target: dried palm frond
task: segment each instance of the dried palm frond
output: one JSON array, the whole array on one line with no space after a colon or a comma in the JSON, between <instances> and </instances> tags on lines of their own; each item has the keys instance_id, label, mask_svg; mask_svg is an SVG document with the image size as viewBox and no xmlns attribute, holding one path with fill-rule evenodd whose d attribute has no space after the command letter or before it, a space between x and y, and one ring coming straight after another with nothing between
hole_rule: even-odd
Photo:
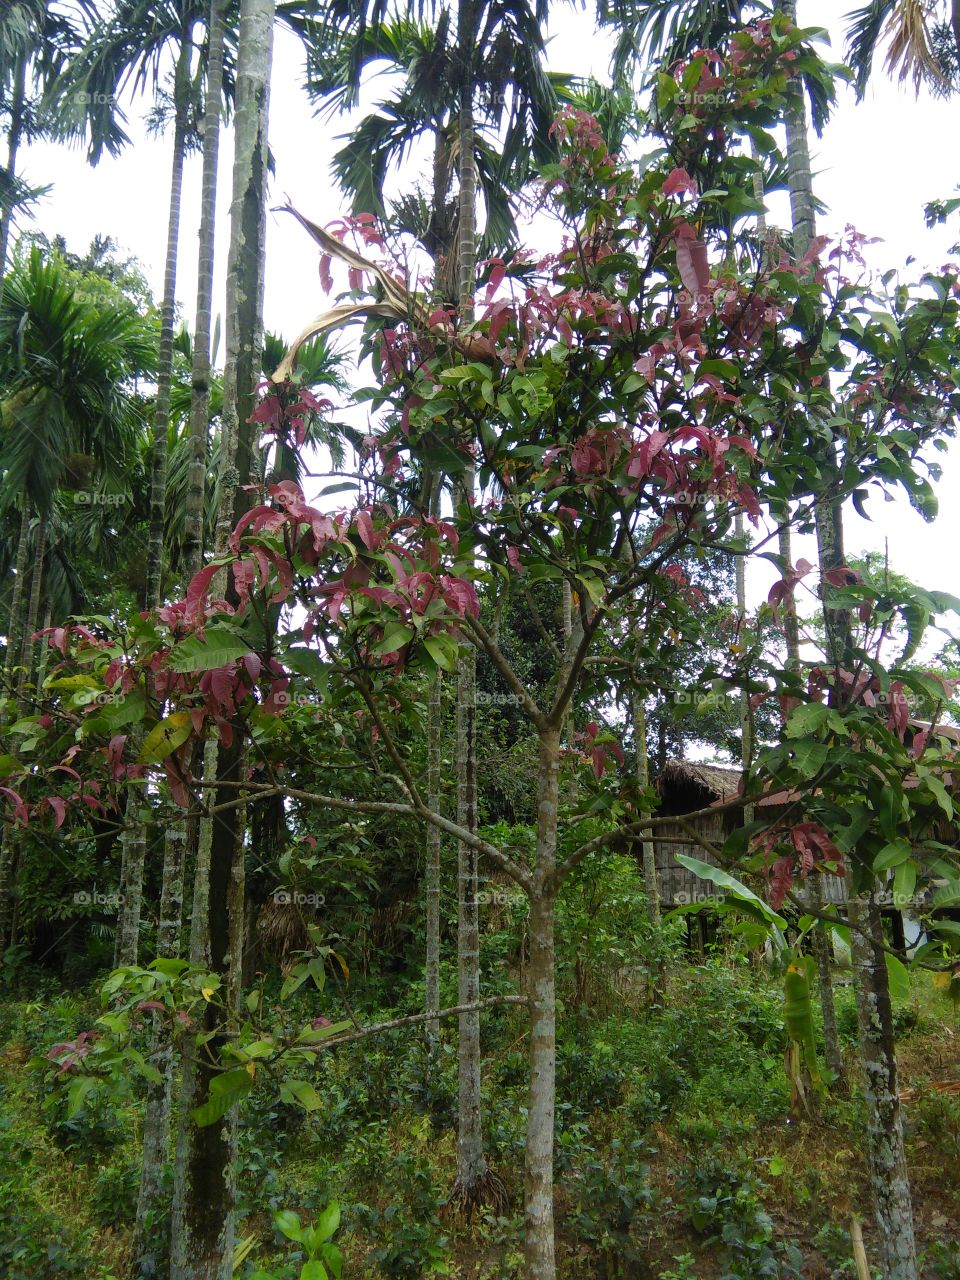
<instances>
[{"instance_id":1,"label":"dried palm frond","mask_svg":"<svg viewBox=\"0 0 960 1280\"><path fill-rule=\"evenodd\" d=\"M891 12L884 29L884 36L891 39L884 67L891 76L895 74L901 83L911 77L917 93L924 82L942 85L945 78L943 69L931 46L927 7L923 0L900 0Z\"/></svg>"}]
</instances>

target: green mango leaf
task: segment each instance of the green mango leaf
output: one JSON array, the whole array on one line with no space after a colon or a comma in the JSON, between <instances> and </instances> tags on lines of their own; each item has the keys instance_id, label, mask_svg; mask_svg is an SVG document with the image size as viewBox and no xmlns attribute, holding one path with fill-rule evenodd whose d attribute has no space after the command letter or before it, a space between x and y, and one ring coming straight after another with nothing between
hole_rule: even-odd
<instances>
[{"instance_id":1,"label":"green mango leaf","mask_svg":"<svg viewBox=\"0 0 960 1280\"><path fill-rule=\"evenodd\" d=\"M878 874L897 867L906 862L912 857L912 847L909 841L899 839L889 843L881 849L874 859L873 868Z\"/></svg>"},{"instance_id":2,"label":"green mango leaf","mask_svg":"<svg viewBox=\"0 0 960 1280\"><path fill-rule=\"evenodd\" d=\"M415 629L404 623L395 621L387 624L384 630L383 639L373 648L373 653L380 655L397 651L401 649L415 637L416 633Z\"/></svg>"},{"instance_id":3,"label":"green mango leaf","mask_svg":"<svg viewBox=\"0 0 960 1280\"><path fill-rule=\"evenodd\" d=\"M456 671L457 659L456 645L452 638L446 635L426 636L423 642L425 650L435 665L448 672Z\"/></svg>"},{"instance_id":4,"label":"green mango leaf","mask_svg":"<svg viewBox=\"0 0 960 1280\"><path fill-rule=\"evenodd\" d=\"M816 732L824 726L843 736L848 736L848 730L839 714L833 709L821 703L808 703L797 707L791 712L786 729L786 737L793 739L805 737Z\"/></svg>"},{"instance_id":5,"label":"green mango leaf","mask_svg":"<svg viewBox=\"0 0 960 1280\"><path fill-rule=\"evenodd\" d=\"M915 891L918 875L917 863L912 858L896 867L894 879L894 906L900 910L909 905Z\"/></svg>"},{"instance_id":6,"label":"green mango leaf","mask_svg":"<svg viewBox=\"0 0 960 1280\"><path fill-rule=\"evenodd\" d=\"M179 710L159 722L147 736L143 743L139 757L141 763L159 762L169 756L187 741L192 731L192 724L189 712Z\"/></svg>"},{"instance_id":7,"label":"green mango leaf","mask_svg":"<svg viewBox=\"0 0 960 1280\"><path fill-rule=\"evenodd\" d=\"M909 974L905 965L895 956L887 952L885 958L891 997L900 1000L905 1000L909 998L910 992Z\"/></svg>"},{"instance_id":8,"label":"green mango leaf","mask_svg":"<svg viewBox=\"0 0 960 1280\"><path fill-rule=\"evenodd\" d=\"M322 1104L322 1099L312 1084L304 1080L289 1080L282 1083L280 1087L280 1096L283 1101L289 1103L296 1102L310 1113L320 1108Z\"/></svg>"},{"instance_id":9,"label":"green mango leaf","mask_svg":"<svg viewBox=\"0 0 960 1280\"><path fill-rule=\"evenodd\" d=\"M73 1119L81 1110L87 1096L97 1083L96 1077L80 1075L74 1078L69 1086L67 1096L68 1103L67 1110L67 1120Z\"/></svg>"},{"instance_id":10,"label":"green mango leaf","mask_svg":"<svg viewBox=\"0 0 960 1280\"><path fill-rule=\"evenodd\" d=\"M254 1080L245 1068L236 1068L214 1077L211 1082L208 1100L190 1113L198 1127L206 1127L215 1123L224 1116L229 1109L252 1089Z\"/></svg>"},{"instance_id":11,"label":"green mango leaf","mask_svg":"<svg viewBox=\"0 0 960 1280\"><path fill-rule=\"evenodd\" d=\"M182 673L209 670L222 667L252 651L250 642L231 629L221 625L206 626L204 640L195 634L174 646L168 659L173 670Z\"/></svg>"},{"instance_id":12,"label":"green mango leaf","mask_svg":"<svg viewBox=\"0 0 960 1280\"><path fill-rule=\"evenodd\" d=\"M950 820L954 815L954 808L952 800L943 783L938 777L928 775L925 780L927 786L937 800L939 806Z\"/></svg>"}]
</instances>

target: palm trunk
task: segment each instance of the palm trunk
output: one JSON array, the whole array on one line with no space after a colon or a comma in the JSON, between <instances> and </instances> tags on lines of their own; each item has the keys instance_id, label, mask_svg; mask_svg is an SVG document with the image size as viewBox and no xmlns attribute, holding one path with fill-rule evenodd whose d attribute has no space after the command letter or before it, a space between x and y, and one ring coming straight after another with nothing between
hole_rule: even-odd
<instances>
[{"instance_id":1,"label":"palm trunk","mask_svg":"<svg viewBox=\"0 0 960 1280\"><path fill-rule=\"evenodd\" d=\"M30 704L27 695L27 685L32 673L34 647L32 638L37 629L46 542L47 514L42 512L36 526L34 540L34 558L26 617L23 622L20 662L21 668L16 681L16 704L18 716L28 715ZM18 836L11 826L4 825L0 830L0 955L15 941L16 881L19 862ZM21 546L18 545L18 569L21 565ZM14 639L11 635L8 639L8 649L14 646ZM22 590L17 601L18 613L22 602ZM26 575L26 567L23 563L23 579ZM23 518L21 524L21 538L23 533ZM25 514L28 506L24 499Z\"/></svg>"},{"instance_id":2,"label":"palm trunk","mask_svg":"<svg viewBox=\"0 0 960 1280\"><path fill-rule=\"evenodd\" d=\"M440 910L442 838L440 829L432 825L428 826L425 883L426 915L425 1005L425 1013L429 1015L437 1012L440 1007L439 978L440 958ZM441 735L442 729L442 680L439 668L431 678L429 694L427 726L427 805L433 812L440 812ZM432 1061L439 1047L440 1028L438 1019L429 1018L425 1025L425 1036L428 1056Z\"/></svg>"},{"instance_id":3,"label":"palm trunk","mask_svg":"<svg viewBox=\"0 0 960 1280\"><path fill-rule=\"evenodd\" d=\"M248 499L244 489L252 474L253 435L250 422L261 365L269 87L272 59L274 0L242 0L238 59L231 237L228 267L223 429L223 475L218 530L224 544L233 520ZM212 1074L207 1061L222 1045L229 1014L211 1003L205 1006L205 1028L214 1035L202 1058L193 1045L185 1046L181 1113L175 1167L170 1280L231 1280L234 1230L237 1113L234 1107L220 1123L199 1129L192 1122L190 1111L206 1099ZM244 921L244 814L238 806L204 821L197 867L202 871L205 845L209 842L209 879L194 897L191 950L198 955L208 950L213 970L222 975L228 1004L235 1007L240 994ZM237 723L233 745L216 749L216 781L223 784L211 790L214 804L236 799L236 790L228 785L245 775L242 725ZM226 598L236 594L232 583L227 584Z\"/></svg>"},{"instance_id":4,"label":"palm trunk","mask_svg":"<svg viewBox=\"0 0 960 1280\"><path fill-rule=\"evenodd\" d=\"M212 0L208 32L208 60L206 73L197 296L193 352L190 427L190 452L186 501L185 575L188 581L201 567L203 556L204 510L207 467L211 363L211 324L215 244L216 193L221 117L226 0Z\"/></svg>"},{"instance_id":5,"label":"palm trunk","mask_svg":"<svg viewBox=\"0 0 960 1280\"><path fill-rule=\"evenodd\" d=\"M155 1021L155 1046L152 1061L161 1077L159 1081L148 1084L144 1114L141 1175L132 1249L134 1277L138 1280L160 1280L162 1260L157 1253L157 1229L167 1197L163 1175L169 1156L170 1126L170 1108L176 1064L173 1044L168 1028ZM173 822L166 832L156 949L157 958L179 958L183 889L183 869L187 830L183 822Z\"/></svg>"},{"instance_id":6,"label":"palm trunk","mask_svg":"<svg viewBox=\"0 0 960 1280\"><path fill-rule=\"evenodd\" d=\"M458 1068L458 1141L457 1178L450 1200L469 1212L477 1205L500 1194L499 1182L490 1174L483 1151L482 1128L479 1011L459 1015ZM475 16L472 0L459 0L457 38L462 70L459 106L459 295L461 323L472 323L476 257L476 173L474 159L473 60ZM457 822L472 832L476 826L476 750L475 746L476 656L473 646L465 646L459 658L456 721L457 781ZM460 1003L475 1003L480 996L477 851L458 841L458 990ZM474 473L468 468L464 480L467 504L472 504L474 496Z\"/></svg>"},{"instance_id":7,"label":"palm trunk","mask_svg":"<svg viewBox=\"0 0 960 1280\"><path fill-rule=\"evenodd\" d=\"M23 494L22 510L15 565L15 577L11 593L8 621L6 631L6 646L3 675L3 687L0 694L6 702L0 712L0 729L6 721L5 708L13 702L15 672L22 625L23 593L29 555L29 542L31 509L28 496Z\"/></svg>"},{"instance_id":8,"label":"palm trunk","mask_svg":"<svg viewBox=\"0 0 960 1280\"><path fill-rule=\"evenodd\" d=\"M832 977L832 932L818 927L813 933L813 949L816 966L824 1032L824 1046L826 1063L835 1078L834 1083L842 1087L844 1080L844 1066L839 1040ZM823 904L819 881L816 877L813 882L812 908L816 911L822 910Z\"/></svg>"},{"instance_id":9,"label":"palm trunk","mask_svg":"<svg viewBox=\"0 0 960 1280\"><path fill-rule=\"evenodd\" d=\"M2 696L4 701L0 711L0 729L6 723L6 707L15 705L15 675L23 621L22 617L24 589L29 554L30 510L29 498L24 494L16 558L16 572L11 595L7 627ZM6 949L12 914L14 835L11 828L5 825L0 830L0 958Z\"/></svg>"},{"instance_id":10,"label":"palm trunk","mask_svg":"<svg viewBox=\"0 0 960 1280\"><path fill-rule=\"evenodd\" d=\"M165 502L170 402L173 371L173 349L176 296L176 279L183 173L186 144L189 80L192 43L186 31L182 38L175 76L175 121L164 279L158 358L158 380L154 414L146 595L148 608L158 607L162 597Z\"/></svg>"},{"instance_id":11,"label":"palm trunk","mask_svg":"<svg viewBox=\"0 0 960 1280\"><path fill-rule=\"evenodd\" d=\"M22 55L17 62L11 106L10 126L8 132L8 150L7 167L12 184L15 178L16 163L23 131L26 84L26 59ZM0 211L0 289L6 265L13 211L13 200Z\"/></svg>"},{"instance_id":12,"label":"palm trunk","mask_svg":"<svg viewBox=\"0 0 960 1280\"><path fill-rule=\"evenodd\" d=\"M856 991L864 1097L866 1107L871 1193L878 1232L881 1272L886 1280L918 1280L911 1197L904 1150L891 1004L885 954L878 942L883 940L880 911L872 896L865 904L850 902L851 954Z\"/></svg>"},{"instance_id":13,"label":"palm trunk","mask_svg":"<svg viewBox=\"0 0 960 1280\"><path fill-rule=\"evenodd\" d=\"M125 824L122 839L120 890L121 895L114 954L114 966L119 967L137 964L142 900L142 887L147 845L147 830L140 812L143 797L137 787L131 786L127 792L125 810ZM140 735L136 734L134 740L139 741Z\"/></svg>"},{"instance_id":14,"label":"palm trunk","mask_svg":"<svg viewBox=\"0 0 960 1280\"><path fill-rule=\"evenodd\" d=\"M204 502L206 484L211 362L210 341L215 240L216 188L220 135L226 0L212 0L208 25L208 49L205 88L203 152L196 316L193 351L189 470L186 500L186 531L183 574L188 582L203 564ZM155 1063L162 1079L149 1087L144 1123L142 1169L133 1247L135 1274L145 1280L157 1274L158 1261L152 1243L165 1198L163 1168L169 1155L171 1098L177 1063L172 1042L160 1027ZM176 817L165 829L160 907L157 936L157 956L173 958L179 957L183 907L184 871L189 840L187 821ZM209 860L197 861L200 874L198 925L206 909ZM193 823L188 830L199 835L199 824ZM209 963L209 956L201 956L195 963Z\"/></svg>"},{"instance_id":15,"label":"palm trunk","mask_svg":"<svg viewBox=\"0 0 960 1280\"><path fill-rule=\"evenodd\" d=\"M458 1113L457 1178L450 1200L469 1213L483 1198L488 1169L483 1150L482 1128L479 1011L459 1014L458 1061ZM462 652L458 666L458 695L456 713L457 771L457 823L471 832L476 830L476 789L475 702L476 660L474 648L468 647ZM478 1002L480 985L477 854L475 849L461 841L458 846L458 1004L472 1004Z\"/></svg>"},{"instance_id":16,"label":"palm trunk","mask_svg":"<svg viewBox=\"0 0 960 1280\"><path fill-rule=\"evenodd\" d=\"M17 681L17 700L18 712L21 716L28 714L31 705L26 695L26 687L33 673L34 642L33 637L37 629L46 546L46 538L48 515L46 511L41 511L34 533L33 562L29 599L22 637L20 660L21 668Z\"/></svg>"},{"instance_id":17,"label":"palm trunk","mask_svg":"<svg viewBox=\"0 0 960 1280\"><path fill-rule=\"evenodd\" d=\"M559 796L560 732L551 730L541 735L539 751L536 868L530 903L527 995L530 1002L530 1077L526 1145L525 1212L525 1236L524 1249L527 1280L555 1280L553 1161L555 1110L556 1030L555 965L555 890L553 882L556 860Z\"/></svg>"}]
</instances>

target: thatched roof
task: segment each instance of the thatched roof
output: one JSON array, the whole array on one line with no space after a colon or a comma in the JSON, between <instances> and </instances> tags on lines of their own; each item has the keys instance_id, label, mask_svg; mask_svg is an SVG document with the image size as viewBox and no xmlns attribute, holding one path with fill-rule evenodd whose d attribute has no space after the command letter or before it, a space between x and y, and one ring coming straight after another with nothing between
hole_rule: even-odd
<instances>
[{"instance_id":1,"label":"thatched roof","mask_svg":"<svg viewBox=\"0 0 960 1280\"><path fill-rule=\"evenodd\" d=\"M739 769L679 760L668 760L656 779L654 785L662 801L661 812L665 814L689 812L736 795L742 773Z\"/></svg>"},{"instance_id":2,"label":"thatched roof","mask_svg":"<svg viewBox=\"0 0 960 1280\"><path fill-rule=\"evenodd\" d=\"M663 795L666 788L678 786L690 786L702 789L707 799L715 800L736 792L741 776L741 770L737 768L705 764L681 760L668 760L656 780L655 785L658 792Z\"/></svg>"}]
</instances>

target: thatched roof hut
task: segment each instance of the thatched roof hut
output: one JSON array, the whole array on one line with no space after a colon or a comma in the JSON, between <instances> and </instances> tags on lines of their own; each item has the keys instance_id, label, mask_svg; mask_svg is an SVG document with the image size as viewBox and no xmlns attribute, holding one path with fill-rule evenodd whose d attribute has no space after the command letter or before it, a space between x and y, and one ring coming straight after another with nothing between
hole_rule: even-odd
<instances>
[{"instance_id":1,"label":"thatched roof hut","mask_svg":"<svg viewBox=\"0 0 960 1280\"><path fill-rule=\"evenodd\" d=\"M680 760L669 760L653 784L661 798L660 816L685 815L732 800L737 796L742 774L740 769ZM714 865L717 861L678 824L665 824L656 829L653 842L662 904L665 908L701 901L708 906L717 890L677 862L676 854L681 853ZM743 820L743 810L734 808L698 816L687 824L712 844L720 847L729 835ZM822 902L841 904L847 900L846 877L824 875L816 877ZM763 797L756 805L772 818L791 798L784 792ZM812 882L798 882L793 891L804 900L813 888Z\"/></svg>"},{"instance_id":2,"label":"thatched roof hut","mask_svg":"<svg viewBox=\"0 0 960 1280\"><path fill-rule=\"evenodd\" d=\"M740 770L679 760L669 760L653 783L661 799L659 816L687 815L735 796L740 780ZM679 853L716 865L716 860L678 824L669 823L656 827L653 841L661 903L666 909L700 900L707 906L715 893L712 886L681 865L675 857ZM688 826L715 846L722 845L730 833L741 821L741 814L736 809L693 817Z\"/></svg>"}]
</instances>

